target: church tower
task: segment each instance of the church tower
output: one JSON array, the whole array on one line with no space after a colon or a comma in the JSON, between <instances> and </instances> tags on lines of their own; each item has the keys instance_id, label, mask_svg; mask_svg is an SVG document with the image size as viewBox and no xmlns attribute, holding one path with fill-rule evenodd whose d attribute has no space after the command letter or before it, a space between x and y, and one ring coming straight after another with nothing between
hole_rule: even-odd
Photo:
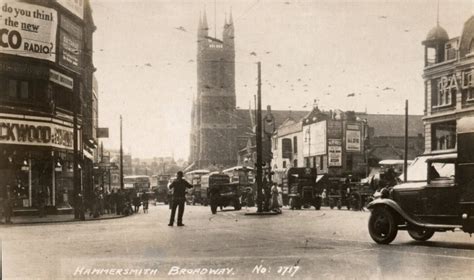
<instances>
[{"instance_id":1,"label":"church tower","mask_svg":"<svg viewBox=\"0 0 474 280\"><path fill-rule=\"evenodd\" d=\"M197 92L193 101L192 114L192 123L190 145L190 162L194 164L193 168L205 168L212 165L224 167L229 167L237 164L237 146L236 133L237 129L235 117L236 105L235 82L235 64L234 27L231 13L229 22L225 21L222 40L209 36L208 31L209 30L206 13L199 19L197 49Z\"/></svg>"}]
</instances>

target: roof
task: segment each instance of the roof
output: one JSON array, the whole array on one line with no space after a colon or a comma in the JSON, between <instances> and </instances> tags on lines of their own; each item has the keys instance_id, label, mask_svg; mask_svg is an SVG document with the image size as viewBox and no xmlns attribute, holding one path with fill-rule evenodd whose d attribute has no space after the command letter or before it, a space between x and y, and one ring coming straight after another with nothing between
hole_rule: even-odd
<instances>
[{"instance_id":1,"label":"roof","mask_svg":"<svg viewBox=\"0 0 474 280\"><path fill-rule=\"evenodd\" d=\"M403 137L405 133L405 115L366 114L362 113L356 113L357 117L367 120L367 124L374 129L374 137ZM424 127L422 119L423 115L408 115L408 137L415 137L419 135L419 134L424 135Z\"/></svg>"},{"instance_id":2,"label":"roof","mask_svg":"<svg viewBox=\"0 0 474 280\"><path fill-rule=\"evenodd\" d=\"M443 28L440 26L438 25L436 26L430 30L427 36L425 41L445 41L449 40L449 37L447 31Z\"/></svg>"}]
</instances>

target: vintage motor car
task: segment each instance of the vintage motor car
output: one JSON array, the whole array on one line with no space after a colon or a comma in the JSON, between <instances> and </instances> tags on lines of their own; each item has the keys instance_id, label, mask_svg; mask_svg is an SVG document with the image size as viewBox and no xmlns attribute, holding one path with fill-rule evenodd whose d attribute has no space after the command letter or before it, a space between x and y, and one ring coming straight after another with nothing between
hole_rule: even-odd
<instances>
[{"instance_id":1,"label":"vintage motor car","mask_svg":"<svg viewBox=\"0 0 474 280\"><path fill-rule=\"evenodd\" d=\"M367 206L371 211L368 226L369 234L374 241L381 244L389 244L396 238L398 230L407 230L410 236L417 241L425 241L431 238L435 232L453 231L459 229L470 234L474 233L474 145L474 118L460 119L457 124L457 153L427 155L417 158L409 168L407 173L408 181L395 186L382 189L379 196Z\"/></svg>"},{"instance_id":2,"label":"vintage motor car","mask_svg":"<svg viewBox=\"0 0 474 280\"><path fill-rule=\"evenodd\" d=\"M320 210L321 204L322 204L321 191L318 189L316 184L317 172L315 168L291 168L287 170L288 185L290 188L289 199L290 209L301 209L302 207L309 208L310 206L314 206L316 210Z\"/></svg>"}]
</instances>

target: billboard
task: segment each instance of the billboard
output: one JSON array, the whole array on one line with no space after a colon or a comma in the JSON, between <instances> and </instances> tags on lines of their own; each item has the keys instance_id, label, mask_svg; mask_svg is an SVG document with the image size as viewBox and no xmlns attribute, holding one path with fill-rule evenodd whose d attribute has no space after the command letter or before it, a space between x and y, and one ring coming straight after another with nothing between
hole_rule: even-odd
<instances>
[{"instance_id":1,"label":"billboard","mask_svg":"<svg viewBox=\"0 0 474 280\"><path fill-rule=\"evenodd\" d=\"M328 146L328 166L332 167L334 166L338 166L338 167L342 166L342 146Z\"/></svg>"},{"instance_id":2,"label":"billboard","mask_svg":"<svg viewBox=\"0 0 474 280\"><path fill-rule=\"evenodd\" d=\"M304 136L303 155L304 157L322 155L326 154L327 139L326 132L326 127L327 121L322 121L312 124L303 126L303 138Z\"/></svg>"},{"instance_id":3,"label":"billboard","mask_svg":"<svg viewBox=\"0 0 474 280\"><path fill-rule=\"evenodd\" d=\"M346 149L347 151L356 152L360 152L361 150L361 136L360 125L349 124L347 125L346 134Z\"/></svg>"},{"instance_id":4,"label":"billboard","mask_svg":"<svg viewBox=\"0 0 474 280\"><path fill-rule=\"evenodd\" d=\"M59 4L81 19L83 19L84 11L84 0L56 0Z\"/></svg>"},{"instance_id":5,"label":"billboard","mask_svg":"<svg viewBox=\"0 0 474 280\"><path fill-rule=\"evenodd\" d=\"M12 0L4 0L0 10L0 53L34 58L39 59L48 60L52 62L56 62L56 36L58 23L56 10L38 5L29 4Z\"/></svg>"},{"instance_id":6,"label":"billboard","mask_svg":"<svg viewBox=\"0 0 474 280\"><path fill-rule=\"evenodd\" d=\"M59 32L59 46L58 63L63 66L77 73L80 73L82 66L81 62L82 50L82 45L83 32L81 27L66 17L61 15L60 19Z\"/></svg>"}]
</instances>

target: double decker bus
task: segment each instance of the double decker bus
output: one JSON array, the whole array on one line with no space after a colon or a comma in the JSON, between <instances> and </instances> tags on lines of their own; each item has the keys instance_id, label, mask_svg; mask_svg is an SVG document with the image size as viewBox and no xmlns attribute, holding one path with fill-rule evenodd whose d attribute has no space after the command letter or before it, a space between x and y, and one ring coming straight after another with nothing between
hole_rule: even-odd
<instances>
[{"instance_id":1,"label":"double decker bus","mask_svg":"<svg viewBox=\"0 0 474 280\"><path fill-rule=\"evenodd\" d=\"M193 188L191 196L192 198L192 204L197 203L195 202L203 204L202 203L202 198L203 196L201 190L201 177L210 173L210 171L205 169L199 169L201 170L196 170L188 172L185 174L185 178L189 183L193 185Z\"/></svg>"},{"instance_id":2,"label":"double decker bus","mask_svg":"<svg viewBox=\"0 0 474 280\"><path fill-rule=\"evenodd\" d=\"M124 189L130 190L134 190L138 193L143 193L152 191L151 190L151 183L150 178L149 176L141 175L134 175L132 176L125 176L123 180L124 182Z\"/></svg>"},{"instance_id":3,"label":"double decker bus","mask_svg":"<svg viewBox=\"0 0 474 280\"><path fill-rule=\"evenodd\" d=\"M169 193L168 186L170 182L171 176L172 175L153 175L151 179L152 184L152 188L155 193L156 202L163 202L164 204L168 204L169 202Z\"/></svg>"}]
</instances>

